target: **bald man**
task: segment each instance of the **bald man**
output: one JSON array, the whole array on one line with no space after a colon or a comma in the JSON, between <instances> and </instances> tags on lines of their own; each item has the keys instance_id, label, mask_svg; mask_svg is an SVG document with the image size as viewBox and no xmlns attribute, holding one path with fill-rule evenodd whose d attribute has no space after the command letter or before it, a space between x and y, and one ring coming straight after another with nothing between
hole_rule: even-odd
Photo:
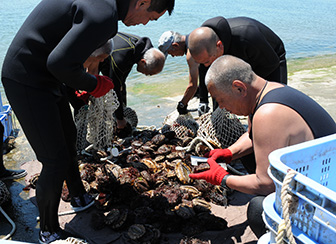
<instances>
[{"instance_id":1,"label":"bald man","mask_svg":"<svg viewBox=\"0 0 336 244\"><path fill-rule=\"evenodd\" d=\"M257 75L252 71L251 65L240 59L230 55L224 55L214 61L207 73L205 80L208 90L218 103L220 108L224 108L233 113L239 115L249 116L249 129L232 145L224 149L217 149L210 151L208 162L211 168L203 173L189 174L192 179L204 179L215 185L221 185L245 193L257 195L249 204L247 215L251 228L258 238L266 231L261 216L262 210L262 201L266 195L275 191L274 183L267 173L269 165L268 156L274 150L296 144L333 134L336 132L336 124L330 115L317 103L309 97L299 91L278 82L268 81ZM215 162L222 159L227 163L254 152L255 161L242 161L249 174L242 176L231 175Z\"/></svg>"},{"instance_id":2,"label":"bald man","mask_svg":"<svg viewBox=\"0 0 336 244\"><path fill-rule=\"evenodd\" d=\"M240 58L250 64L255 73L265 79L287 84L287 68L285 55L286 53L284 45L280 37L269 28L255 19L244 17L226 18L219 16L205 21L200 28L195 29L189 36L188 43L190 53L194 60L199 64L200 100L206 102L208 98L208 92L205 86L204 79L207 71L212 62L222 55L227 54ZM218 107L215 103L214 108Z\"/></svg>"}]
</instances>

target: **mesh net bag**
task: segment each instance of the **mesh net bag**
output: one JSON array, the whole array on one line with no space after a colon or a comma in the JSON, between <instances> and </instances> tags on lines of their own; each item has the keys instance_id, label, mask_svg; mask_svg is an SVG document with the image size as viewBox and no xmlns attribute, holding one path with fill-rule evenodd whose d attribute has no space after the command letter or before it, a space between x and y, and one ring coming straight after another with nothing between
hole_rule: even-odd
<instances>
[{"instance_id":1,"label":"mesh net bag","mask_svg":"<svg viewBox=\"0 0 336 244\"><path fill-rule=\"evenodd\" d=\"M128 107L124 107L123 111L124 113L124 117L126 121L130 124L133 129L137 127L138 123L138 118L136 112L132 108Z\"/></svg>"},{"instance_id":2,"label":"mesh net bag","mask_svg":"<svg viewBox=\"0 0 336 244\"><path fill-rule=\"evenodd\" d=\"M57 240L50 243L53 244L70 244L68 243L75 244L87 244L87 242L81 239L80 239L73 237L68 237L67 239L63 240Z\"/></svg>"},{"instance_id":3,"label":"mesh net bag","mask_svg":"<svg viewBox=\"0 0 336 244\"><path fill-rule=\"evenodd\" d=\"M77 145L77 150L80 151L86 148L90 144L87 140L86 137L87 133L88 117L88 109L89 105L84 105L86 106L82 106L75 117L75 121L77 130L77 142L76 147Z\"/></svg>"},{"instance_id":4,"label":"mesh net bag","mask_svg":"<svg viewBox=\"0 0 336 244\"><path fill-rule=\"evenodd\" d=\"M178 114L177 110L174 110L174 111L167 115L164 120L163 124L166 125L172 125L176 120L179 116L179 112ZM191 115L190 114L186 114L185 116L190 116L191 118Z\"/></svg>"},{"instance_id":5,"label":"mesh net bag","mask_svg":"<svg viewBox=\"0 0 336 244\"><path fill-rule=\"evenodd\" d=\"M240 136L246 132L245 128L238 119L236 115L232 114L224 109L217 108L214 112L207 113L203 115L199 118L199 128L197 132L197 136L205 139L217 147L221 148L225 148L233 144Z\"/></svg>"},{"instance_id":6,"label":"mesh net bag","mask_svg":"<svg viewBox=\"0 0 336 244\"><path fill-rule=\"evenodd\" d=\"M104 150L112 146L113 142L114 128L115 122L113 114L118 107L119 103L117 96L114 90L110 90L106 95L98 98L91 97L88 106L81 108L75 119L76 123L77 131L77 149L80 150L84 149L88 144L88 143L92 144L94 149L100 150Z\"/></svg>"},{"instance_id":7,"label":"mesh net bag","mask_svg":"<svg viewBox=\"0 0 336 244\"><path fill-rule=\"evenodd\" d=\"M176 137L182 139L185 137L194 137L197 135L197 131L199 126L197 122L193 119L191 115L179 115L170 127L170 130L174 131L176 133Z\"/></svg>"},{"instance_id":8,"label":"mesh net bag","mask_svg":"<svg viewBox=\"0 0 336 244\"><path fill-rule=\"evenodd\" d=\"M10 193L7 188L4 182L2 181L0 181L0 206L5 202L9 200L10 198Z\"/></svg>"}]
</instances>

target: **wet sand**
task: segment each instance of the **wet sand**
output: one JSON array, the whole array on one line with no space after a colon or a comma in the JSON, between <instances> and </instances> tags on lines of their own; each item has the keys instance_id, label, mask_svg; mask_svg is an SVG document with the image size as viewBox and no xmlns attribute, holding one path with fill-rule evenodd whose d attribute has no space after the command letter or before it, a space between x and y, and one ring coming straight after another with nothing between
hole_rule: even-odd
<instances>
[{"instance_id":1,"label":"wet sand","mask_svg":"<svg viewBox=\"0 0 336 244\"><path fill-rule=\"evenodd\" d=\"M294 87L307 94L320 103L331 115L336 121L336 110L335 106L336 102L335 90L336 86L336 55L329 55L327 56L315 57L289 61L288 63L289 71L289 85ZM38 214L37 208L32 203L29 199L27 192L21 191L25 186L25 181L23 179L15 181L7 181L5 182L11 193L12 201L1 206L9 216L13 219L16 224L16 231L12 237L12 240L35 243L38 235L38 225L36 221ZM169 89L164 89L157 85L148 89L151 93L143 95L148 96L160 94L161 96L157 101L153 109L160 111L161 116L165 116L175 109L176 103L181 96L187 84L186 79L181 85L181 81L175 82L171 85ZM25 162L34 160L35 157L21 129L19 134L16 140L15 148L9 153L4 156L5 164L7 168L19 168ZM7 222L5 218L0 213L0 236L2 237L11 231L11 227ZM234 243L245 243L255 240L255 237L250 240L238 240ZM138 117L143 116L139 108L131 107L138 111ZM135 91L133 86L129 86L130 90L129 96ZM159 124L163 122L162 117L159 117ZM146 87L141 88L146 89Z\"/></svg>"}]
</instances>

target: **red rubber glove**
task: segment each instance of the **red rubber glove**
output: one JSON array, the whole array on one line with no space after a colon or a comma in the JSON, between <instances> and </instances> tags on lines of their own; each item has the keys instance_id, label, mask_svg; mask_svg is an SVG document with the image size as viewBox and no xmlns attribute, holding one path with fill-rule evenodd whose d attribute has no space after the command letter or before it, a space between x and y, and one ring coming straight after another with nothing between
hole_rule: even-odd
<instances>
[{"instance_id":1,"label":"red rubber glove","mask_svg":"<svg viewBox=\"0 0 336 244\"><path fill-rule=\"evenodd\" d=\"M89 93L85 91L79 92L80 91L75 91L75 93L77 97L78 98L82 100L87 104L88 103L88 99L90 96L90 94Z\"/></svg>"},{"instance_id":2,"label":"red rubber glove","mask_svg":"<svg viewBox=\"0 0 336 244\"><path fill-rule=\"evenodd\" d=\"M216 161L218 160L216 159L223 159L228 165L231 162L232 158L232 153L229 149L225 148L227 149L216 149L212 150L204 155L205 157L209 157Z\"/></svg>"},{"instance_id":3,"label":"red rubber glove","mask_svg":"<svg viewBox=\"0 0 336 244\"><path fill-rule=\"evenodd\" d=\"M95 76L97 79L97 85L95 89L91 92L89 93L93 96L97 98L103 96L107 93L112 89L114 88L114 85L112 80L108 77L107 76L95 75Z\"/></svg>"},{"instance_id":4,"label":"red rubber glove","mask_svg":"<svg viewBox=\"0 0 336 244\"><path fill-rule=\"evenodd\" d=\"M224 168L219 165L211 158L210 157L207 161L210 166L210 169L206 171L198 173L189 174L189 177L193 179L203 179L210 183L214 185L221 185L221 183L225 175L229 174Z\"/></svg>"}]
</instances>

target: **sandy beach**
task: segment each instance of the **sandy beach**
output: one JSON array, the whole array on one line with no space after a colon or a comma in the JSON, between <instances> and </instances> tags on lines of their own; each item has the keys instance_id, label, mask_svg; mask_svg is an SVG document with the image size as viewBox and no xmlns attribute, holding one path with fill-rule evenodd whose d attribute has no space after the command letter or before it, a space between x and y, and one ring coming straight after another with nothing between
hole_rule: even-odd
<instances>
[{"instance_id":1,"label":"sandy beach","mask_svg":"<svg viewBox=\"0 0 336 244\"><path fill-rule=\"evenodd\" d=\"M289 78L288 84L293 87L309 95L330 113L332 117L336 120L336 98L335 94L336 86L336 54L330 55L291 60L288 63ZM16 231L12 237L12 240L29 242L33 243L37 241L38 226L36 219L38 212L34 204L30 201L28 192L22 191L26 184L25 179L12 182L5 182L11 193L11 202L1 205L7 214L13 219L16 224ZM150 109L160 111L161 116L167 115L175 109L177 100L182 94L187 84L187 78L183 81L179 80L174 81L170 84L152 84L139 86L130 84L128 87L128 96L136 95L139 99L142 96L156 96L157 99ZM15 141L15 148L9 153L4 156L5 164L7 168L20 168L23 163L34 160L35 157L22 131L21 129ZM12 229L5 219L1 214L0 219L0 236L6 235ZM256 243L256 239L251 232L247 232L243 239L234 238L234 243ZM225 212L224 218L230 221L234 221L235 207L233 206L230 210ZM140 111L140 105L139 108L133 107L138 113L141 121L147 121L140 118L146 115ZM131 97L128 104L134 104ZM138 94L141 89L142 93ZM17 123L17 128L20 128ZM245 215L242 212L241 216ZM239 211L242 211L240 207Z\"/></svg>"}]
</instances>

